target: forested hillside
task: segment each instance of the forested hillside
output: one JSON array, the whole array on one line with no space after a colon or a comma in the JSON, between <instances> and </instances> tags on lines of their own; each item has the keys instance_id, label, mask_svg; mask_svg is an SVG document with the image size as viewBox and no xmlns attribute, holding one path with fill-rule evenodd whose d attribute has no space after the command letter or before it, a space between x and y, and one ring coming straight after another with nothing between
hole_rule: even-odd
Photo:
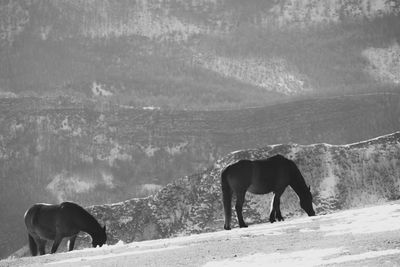
<instances>
[{"instance_id":1,"label":"forested hillside","mask_svg":"<svg viewBox=\"0 0 400 267\"><path fill-rule=\"evenodd\" d=\"M246 2L234 0L196 1L109 1L26 0L22 1L4 1L0 3L0 45L0 94L11 96L53 96L66 95L81 99L92 99L135 106L150 106L200 110L259 106L311 96L321 96L398 90L400 78L399 67L399 43L400 35L399 6L396 1L381 0L335 1L268 1L252 0Z\"/></svg>"}]
</instances>

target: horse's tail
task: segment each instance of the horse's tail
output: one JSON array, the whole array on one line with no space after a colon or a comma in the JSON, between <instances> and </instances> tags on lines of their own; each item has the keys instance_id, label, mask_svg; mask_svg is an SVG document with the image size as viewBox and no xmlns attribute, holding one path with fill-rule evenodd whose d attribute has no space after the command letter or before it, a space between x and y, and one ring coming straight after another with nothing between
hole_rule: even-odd
<instances>
[{"instance_id":1,"label":"horse's tail","mask_svg":"<svg viewBox=\"0 0 400 267\"><path fill-rule=\"evenodd\" d=\"M28 233L29 244L29 248L32 256L36 256L37 254L38 248L37 250L37 245L33 237L29 234Z\"/></svg>"}]
</instances>

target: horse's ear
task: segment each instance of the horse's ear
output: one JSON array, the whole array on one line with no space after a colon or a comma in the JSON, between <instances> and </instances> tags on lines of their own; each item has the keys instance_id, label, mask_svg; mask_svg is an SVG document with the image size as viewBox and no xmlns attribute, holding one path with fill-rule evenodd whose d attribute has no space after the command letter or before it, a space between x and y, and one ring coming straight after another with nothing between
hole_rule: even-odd
<instances>
[{"instance_id":1,"label":"horse's ear","mask_svg":"<svg viewBox=\"0 0 400 267\"><path fill-rule=\"evenodd\" d=\"M311 191L310 188L310 186L308 186L309 191Z\"/></svg>"},{"instance_id":2,"label":"horse's ear","mask_svg":"<svg viewBox=\"0 0 400 267\"><path fill-rule=\"evenodd\" d=\"M106 231L106 225L104 225L103 230L105 233Z\"/></svg>"}]
</instances>

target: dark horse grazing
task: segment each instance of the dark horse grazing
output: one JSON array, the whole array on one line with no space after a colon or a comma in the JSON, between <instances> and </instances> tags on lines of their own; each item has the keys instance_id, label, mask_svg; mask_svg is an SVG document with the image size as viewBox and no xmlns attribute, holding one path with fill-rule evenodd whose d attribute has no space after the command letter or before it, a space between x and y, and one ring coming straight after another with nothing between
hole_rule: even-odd
<instances>
[{"instance_id":1,"label":"dark horse grazing","mask_svg":"<svg viewBox=\"0 0 400 267\"><path fill-rule=\"evenodd\" d=\"M64 202L58 205L42 204L36 204L27 210L24 216L25 224L28 230L29 246L32 256L37 256L38 247L40 255L45 255L45 247L47 240L54 240L51 250L51 253L55 253L63 237L69 238L69 251L73 250L76 237L79 232L83 231L91 235L93 247L100 246L100 247L105 243L107 238L106 233L106 227L101 227L97 220L82 207L72 202Z\"/></svg>"},{"instance_id":2,"label":"dark horse grazing","mask_svg":"<svg viewBox=\"0 0 400 267\"><path fill-rule=\"evenodd\" d=\"M269 220L272 224L277 219L282 222L283 218L280 209L280 198L287 186L290 185L300 198L300 205L310 217L316 215L312 203L312 196L310 190L307 186L301 173L294 162L280 155L277 155L266 159L253 161L247 160L242 160L227 167L222 173L221 177L223 201L225 216L225 222L224 229L231 230L231 206L232 194L235 193L237 198L235 207L240 227L247 227L243 219L242 209L245 198L246 191L256 194L266 194L272 192L274 193L273 202Z\"/></svg>"}]
</instances>

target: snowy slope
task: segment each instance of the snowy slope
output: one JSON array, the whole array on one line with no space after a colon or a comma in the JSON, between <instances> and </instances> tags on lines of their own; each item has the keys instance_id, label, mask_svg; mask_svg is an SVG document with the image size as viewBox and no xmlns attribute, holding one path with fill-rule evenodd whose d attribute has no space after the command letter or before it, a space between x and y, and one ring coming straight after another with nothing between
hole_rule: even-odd
<instances>
[{"instance_id":1,"label":"snowy slope","mask_svg":"<svg viewBox=\"0 0 400 267\"><path fill-rule=\"evenodd\" d=\"M120 203L92 206L87 209L102 223L107 225L108 233L108 244L112 245L121 240L126 243L154 239L166 238L217 231L221 230L223 225L223 213L220 183L220 173L227 166L240 159L258 159L280 154L292 159L297 163L312 191L317 214L325 214L340 210L379 204L398 199L400 195L400 132L357 143L339 146L326 144L304 145L293 144L268 146L263 148L233 152L217 161L214 166L203 172L178 179L164 188L154 195L146 198L132 199ZM255 195L247 193L244 209L244 216L246 221L251 224L263 223L268 222L270 195ZM287 219L305 215L299 205L297 196L289 186L282 197L281 204L283 216ZM90 246L90 240L87 236L83 236L78 239L76 247L83 248ZM236 216L233 216L233 227L237 227Z\"/></svg>"},{"instance_id":2,"label":"snowy slope","mask_svg":"<svg viewBox=\"0 0 400 267\"><path fill-rule=\"evenodd\" d=\"M400 202L393 202L383 205L375 206L338 212L333 214L299 218L279 223L252 225L246 229L238 229L173 238L124 244L120 242L115 245L100 248L79 250L71 252L45 256L14 259L0 261L0 266L151 266L264 266L333 266L396 266L400 265Z\"/></svg>"},{"instance_id":3,"label":"snowy slope","mask_svg":"<svg viewBox=\"0 0 400 267\"><path fill-rule=\"evenodd\" d=\"M263 148L234 152L222 158L211 168L203 172L178 179L161 190L153 196L140 199L133 199L114 204L94 206L88 209L102 222L108 225L110 245L120 240L129 242L216 231L222 229L223 221L223 214L220 184L220 173L227 166L241 159L258 159L280 154L294 160L301 170L306 181L311 187L317 214L323 214L338 210L380 203L398 199L400 195L400 132L358 143L339 146L326 144L304 145L291 144L268 146ZM255 195L247 193L244 209L244 217L250 223L262 223L268 220L270 195ZM305 213L299 208L298 197L289 186L281 198L283 216L287 218L298 216ZM233 216L234 228L237 217Z\"/></svg>"}]
</instances>

